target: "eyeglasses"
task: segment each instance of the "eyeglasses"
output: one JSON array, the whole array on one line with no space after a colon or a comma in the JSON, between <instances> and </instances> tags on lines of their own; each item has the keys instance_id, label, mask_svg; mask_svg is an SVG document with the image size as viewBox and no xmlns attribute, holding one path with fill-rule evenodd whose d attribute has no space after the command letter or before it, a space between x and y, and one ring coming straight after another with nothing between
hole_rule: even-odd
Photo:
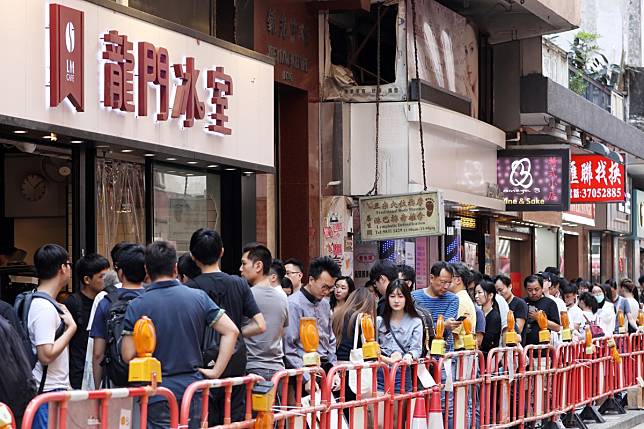
<instances>
[{"instance_id":1,"label":"eyeglasses","mask_svg":"<svg viewBox=\"0 0 644 429\"><path fill-rule=\"evenodd\" d=\"M286 275L290 275L288 276L292 275L297 274L302 274L302 272L286 271Z\"/></svg>"}]
</instances>

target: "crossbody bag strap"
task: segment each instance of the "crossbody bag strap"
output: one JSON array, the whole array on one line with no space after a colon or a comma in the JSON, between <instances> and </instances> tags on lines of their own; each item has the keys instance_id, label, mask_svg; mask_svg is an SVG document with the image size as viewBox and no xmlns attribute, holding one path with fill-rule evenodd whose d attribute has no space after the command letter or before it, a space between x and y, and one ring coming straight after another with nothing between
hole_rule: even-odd
<instances>
[{"instance_id":1,"label":"crossbody bag strap","mask_svg":"<svg viewBox=\"0 0 644 429\"><path fill-rule=\"evenodd\" d=\"M40 382L38 392L39 395L43 393L46 381L48 369L48 365L43 365L43 373Z\"/></svg>"},{"instance_id":2,"label":"crossbody bag strap","mask_svg":"<svg viewBox=\"0 0 644 429\"><path fill-rule=\"evenodd\" d=\"M396 336L390 324L387 324L388 326L389 331L391 334L393 338L402 351L404 356L407 353L404 346L402 345Z\"/></svg>"}]
</instances>

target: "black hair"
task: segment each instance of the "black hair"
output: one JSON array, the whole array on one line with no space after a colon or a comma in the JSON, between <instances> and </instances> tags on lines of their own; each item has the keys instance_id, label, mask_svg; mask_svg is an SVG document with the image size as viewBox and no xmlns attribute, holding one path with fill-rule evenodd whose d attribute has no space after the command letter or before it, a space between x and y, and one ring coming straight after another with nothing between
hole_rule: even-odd
<instances>
[{"instance_id":1,"label":"black hair","mask_svg":"<svg viewBox=\"0 0 644 429\"><path fill-rule=\"evenodd\" d=\"M197 261L205 265L211 265L218 262L223 248L223 242L219 233L214 230L206 228L200 228L193 233L191 237L189 248L192 255Z\"/></svg>"},{"instance_id":2,"label":"black hair","mask_svg":"<svg viewBox=\"0 0 644 429\"><path fill-rule=\"evenodd\" d=\"M480 286L486 294L491 294L492 296L492 307L498 310L499 308L495 298L496 294L496 291L495 284L491 281L484 279L477 283L477 286Z\"/></svg>"},{"instance_id":3,"label":"black hair","mask_svg":"<svg viewBox=\"0 0 644 429\"><path fill-rule=\"evenodd\" d=\"M349 291L348 289L348 294L346 299L345 300L355 291L355 284L352 278L348 276L341 276L336 279L335 283L337 284L337 282L342 280L346 281ZM331 293L330 298L330 305L332 310L335 308L337 304L337 300L335 296L335 293Z\"/></svg>"},{"instance_id":4,"label":"black hair","mask_svg":"<svg viewBox=\"0 0 644 429\"><path fill-rule=\"evenodd\" d=\"M539 275L529 275L531 276L527 276L524 280L524 287L527 288L528 284L531 283L538 282L541 287L543 287L543 277Z\"/></svg>"},{"instance_id":5,"label":"black hair","mask_svg":"<svg viewBox=\"0 0 644 429\"><path fill-rule=\"evenodd\" d=\"M550 273L557 277L561 276L560 275L560 270L555 267L551 266L545 268L544 272Z\"/></svg>"},{"instance_id":6,"label":"black hair","mask_svg":"<svg viewBox=\"0 0 644 429\"><path fill-rule=\"evenodd\" d=\"M584 303L586 306L590 308L593 314L595 314L598 310L598 303L594 297L590 292L584 292L579 295L578 299L579 301Z\"/></svg>"},{"instance_id":7,"label":"black hair","mask_svg":"<svg viewBox=\"0 0 644 429\"><path fill-rule=\"evenodd\" d=\"M145 264L147 272L153 282L160 277L165 276L173 276L177 260L176 249L172 243L165 241L155 241L147 246L145 253Z\"/></svg>"},{"instance_id":8,"label":"black hair","mask_svg":"<svg viewBox=\"0 0 644 429\"><path fill-rule=\"evenodd\" d=\"M449 274L453 275L454 273L452 266L446 262L444 261L437 261L439 262L436 262L431 266L430 273L432 275L435 277L439 276L442 270L446 270Z\"/></svg>"},{"instance_id":9,"label":"black hair","mask_svg":"<svg viewBox=\"0 0 644 429\"><path fill-rule=\"evenodd\" d=\"M470 281L471 275L471 270L464 264L460 262L450 264L453 270L453 274L461 278L466 287Z\"/></svg>"},{"instance_id":10,"label":"black hair","mask_svg":"<svg viewBox=\"0 0 644 429\"><path fill-rule=\"evenodd\" d=\"M193 279L202 274L200 269L192 258L191 254L188 251L178 258L177 267L178 272L180 276L184 276L189 279Z\"/></svg>"},{"instance_id":11,"label":"black hair","mask_svg":"<svg viewBox=\"0 0 644 429\"><path fill-rule=\"evenodd\" d=\"M404 279L408 280L412 282L412 288L416 283L416 272L414 268L408 265L404 264L401 264L397 266L398 273L403 275Z\"/></svg>"},{"instance_id":12,"label":"black hair","mask_svg":"<svg viewBox=\"0 0 644 429\"><path fill-rule=\"evenodd\" d=\"M110 252L110 257L112 260L112 264L115 270L117 269L118 265L118 260L120 251L129 246L135 245L135 243L133 243L125 241L121 241L119 242L113 246Z\"/></svg>"},{"instance_id":13,"label":"black hair","mask_svg":"<svg viewBox=\"0 0 644 429\"><path fill-rule=\"evenodd\" d=\"M393 311L389 302L389 296L396 290L400 290L405 299L405 305L403 311L410 316L416 318L420 317L415 307L411 293L405 284L401 279L396 279L388 284L385 294L384 307L382 316L388 330L391 331L390 324L391 316Z\"/></svg>"},{"instance_id":14,"label":"black hair","mask_svg":"<svg viewBox=\"0 0 644 429\"><path fill-rule=\"evenodd\" d=\"M29 402L36 395L37 387L33 378L31 367L19 334L6 319L0 316L0 368L2 368L2 377L0 377L0 401L8 406L11 410L19 424Z\"/></svg>"},{"instance_id":15,"label":"black hair","mask_svg":"<svg viewBox=\"0 0 644 429\"><path fill-rule=\"evenodd\" d=\"M46 244L37 249L34 255L34 264L39 280L48 280L54 278L63 265L67 263L69 258L68 252L61 246L57 244Z\"/></svg>"},{"instance_id":16,"label":"black hair","mask_svg":"<svg viewBox=\"0 0 644 429\"><path fill-rule=\"evenodd\" d=\"M288 277L284 277L281 281L281 285L282 289L290 289L292 293L293 286L292 282Z\"/></svg>"},{"instance_id":17,"label":"black hair","mask_svg":"<svg viewBox=\"0 0 644 429\"><path fill-rule=\"evenodd\" d=\"M470 273L470 277L468 285L472 283L477 284L484 278L483 274L476 270L471 270Z\"/></svg>"},{"instance_id":18,"label":"black hair","mask_svg":"<svg viewBox=\"0 0 644 429\"><path fill-rule=\"evenodd\" d=\"M304 266L303 262L296 258L288 258L284 263L284 265L289 265L289 264L297 266L302 274L304 271Z\"/></svg>"},{"instance_id":19,"label":"black hair","mask_svg":"<svg viewBox=\"0 0 644 429\"><path fill-rule=\"evenodd\" d=\"M109 261L101 255L95 253L91 253L80 258L76 263L76 273L81 284L84 285L84 280L85 276L92 278L96 274L110 268Z\"/></svg>"},{"instance_id":20,"label":"black hair","mask_svg":"<svg viewBox=\"0 0 644 429\"><path fill-rule=\"evenodd\" d=\"M561 281L564 280L566 280L556 275L552 275L550 280L551 282L551 286L556 287L561 285Z\"/></svg>"},{"instance_id":21,"label":"black hair","mask_svg":"<svg viewBox=\"0 0 644 429\"><path fill-rule=\"evenodd\" d=\"M629 278L623 278L620 283L620 287L627 290L627 291L633 295L634 299L638 301L639 303L639 294L638 289L632 281L633 280L627 279Z\"/></svg>"},{"instance_id":22,"label":"black hair","mask_svg":"<svg viewBox=\"0 0 644 429\"><path fill-rule=\"evenodd\" d=\"M327 272L331 277L336 278L341 276L341 272L339 267L335 260L328 256L320 256L322 257L317 257L312 260L308 271L310 276L317 280L323 272Z\"/></svg>"},{"instance_id":23,"label":"black hair","mask_svg":"<svg viewBox=\"0 0 644 429\"><path fill-rule=\"evenodd\" d=\"M498 282L496 281L501 281L506 287L510 287L512 286L512 282L511 278L505 275L501 274L498 274L494 280L494 283Z\"/></svg>"},{"instance_id":24,"label":"black hair","mask_svg":"<svg viewBox=\"0 0 644 429\"><path fill-rule=\"evenodd\" d=\"M285 266L280 259L273 259L270 266L270 272L275 274L280 282L281 284L282 280L286 277L286 270Z\"/></svg>"},{"instance_id":25,"label":"black hair","mask_svg":"<svg viewBox=\"0 0 644 429\"><path fill-rule=\"evenodd\" d=\"M617 289L617 282L613 279L608 279L603 283L606 285L607 285L613 289Z\"/></svg>"},{"instance_id":26,"label":"black hair","mask_svg":"<svg viewBox=\"0 0 644 429\"><path fill-rule=\"evenodd\" d=\"M644 275L641 275L638 279L638 282L641 286L644 282Z\"/></svg>"},{"instance_id":27,"label":"black hair","mask_svg":"<svg viewBox=\"0 0 644 429\"><path fill-rule=\"evenodd\" d=\"M566 294L573 294L577 295L578 293L578 286L574 283L570 283L566 280L564 278L562 282L561 280L560 288L560 292L562 296Z\"/></svg>"},{"instance_id":28,"label":"black hair","mask_svg":"<svg viewBox=\"0 0 644 429\"><path fill-rule=\"evenodd\" d=\"M122 271L125 278L132 283L140 283L144 281L146 276L145 267L145 250L142 245L132 244L124 247L118 254L118 269Z\"/></svg>"},{"instance_id":29,"label":"black hair","mask_svg":"<svg viewBox=\"0 0 644 429\"><path fill-rule=\"evenodd\" d=\"M260 262L262 263L262 272L264 276L268 275L272 265L273 261L271 253L269 249L265 245L255 242L245 244L242 250L242 255L248 253L248 259L252 261L253 263Z\"/></svg>"},{"instance_id":30,"label":"black hair","mask_svg":"<svg viewBox=\"0 0 644 429\"><path fill-rule=\"evenodd\" d=\"M369 274L369 278L375 282L382 276L384 276L391 282L398 278L398 271L397 267L391 260L387 259L381 259L376 262L371 268Z\"/></svg>"},{"instance_id":31,"label":"black hair","mask_svg":"<svg viewBox=\"0 0 644 429\"><path fill-rule=\"evenodd\" d=\"M591 291L593 286L590 281L584 280L583 280L578 283L578 290L582 288L586 288L588 291L589 292Z\"/></svg>"},{"instance_id":32,"label":"black hair","mask_svg":"<svg viewBox=\"0 0 644 429\"><path fill-rule=\"evenodd\" d=\"M601 288L604 295L604 300L599 306L599 307L603 307L604 306L606 302L615 303L612 299L612 290L610 285L608 282L601 285L596 285Z\"/></svg>"}]
</instances>

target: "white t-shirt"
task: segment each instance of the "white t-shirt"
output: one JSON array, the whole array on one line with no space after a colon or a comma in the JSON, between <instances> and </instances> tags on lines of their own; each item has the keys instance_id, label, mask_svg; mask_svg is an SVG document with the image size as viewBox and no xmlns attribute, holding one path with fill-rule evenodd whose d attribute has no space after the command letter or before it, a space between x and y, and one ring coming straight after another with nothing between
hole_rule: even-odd
<instances>
[{"instance_id":1,"label":"white t-shirt","mask_svg":"<svg viewBox=\"0 0 644 429\"><path fill-rule=\"evenodd\" d=\"M47 300L40 298L36 298L32 300L28 316L28 327L29 335L33 350L36 352L36 346L48 344L54 344L56 331L59 325L63 323L56 308ZM70 389L69 374L69 348L67 346L56 359L49 364L44 388L44 392L50 391L56 389ZM37 384L39 385L42 377L43 365L38 361L32 372Z\"/></svg>"},{"instance_id":2,"label":"white t-shirt","mask_svg":"<svg viewBox=\"0 0 644 429\"><path fill-rule=\"evenodd\" d=\"M576 303L569 308L567 310L570 325L570 329L574 330L576 326L584 326L586 321L583 312Z\"/></svg>"},{"instance_id":3,"label":"white t-shirt","mask_svg":"<svg viewBox=\"0 0 644 429\"><path fill-rule=\"evenodd\" d=\"M495 299L499 308L500 315L501 319L501 326L504 330L507 326L507 317L509 310L509 306L508 304L503 297L498 294L495 294Z\"/></svg>"}]
</instances>

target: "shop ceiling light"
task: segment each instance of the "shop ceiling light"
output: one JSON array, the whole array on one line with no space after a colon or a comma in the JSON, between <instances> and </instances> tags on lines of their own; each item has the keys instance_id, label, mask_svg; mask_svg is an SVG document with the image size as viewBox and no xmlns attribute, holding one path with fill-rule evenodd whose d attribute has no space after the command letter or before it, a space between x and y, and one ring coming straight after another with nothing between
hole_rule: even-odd
<instances>
[{"instance_id":1,"label":"shop ceiling light","mask_svg":"<svg viewBox=\"0 0 644 429\"><path fill-rule=\"evenodd\" d=\"M47 139L53 141L57 141L57 137L56 134L52 133L51 133L48 135L43 136L43 139Z\"/></svg>"},{"instance_id":2,"label":"shop ceiling light","mask_svg":"<svg viewBox=\"0 0 644 429\"><path fill-rule=\"evenodd\" d=\"M188 161L187 164L189 164L193 165L199 163L196 161Z\"/></svg>"},{"instance_id":3,"label":"shop ceiling light","mask_svg":"<svg viewBox=\"0 0 644 429\"><path fill-rule=\"evenodd\" d=\"M133 152L133 149L122 149L121 152L124 153L128 153Z\"/></svg>"},{"instance_id":4,"label":"shop ceiling light","mask_svg":"<svg viewBox=\"0 0 644 429\"><path fill-rule=\"evenodd\" d=\"M77 144L83 143L83 140L71 140L70 143Z\"/></svg>"},{"instance_id":5,"label":"shop ceiling light","mask_svg":"<svg viewBox=\"0 0 644 429\"><path fill-rule=\"evenodd\" d=\"M176 161L176 158L170 157L165 159L168 161Z\"/></svg>"},{"instance_id":6,"label":"shop ceiling light","mask_svg":"<svg viewBox=\"0 0 644 429\"><path fill-rule=\"evenodd\" d=\"M149 157L153 157L156 155L153 153L145 153L144 156Z\"/></svg>"},{"instance_id":7,"label":"shop ceiling light","mask_svg":"<svg viewBox=\"0 0 644 429\"><path fill-rule=\"evenodd\" d=\"M244 171L243 174L247 175L251 175L254 173L251 171Z\"/></svg>"},{"instance_id":8,"label":"shop ceiling light","mask_svg":"<svg viewBox=\"0 0 644 429\"><path fill-rule=\"evenodd\" d=\"M234 171L237 169L233 168L229 167L230 168L225 168L226 171Z\"/></svg>"},{"instance_id":9,"label":"shop ceiling light","mask_svg":"<svg viewBox=\"0 0 644 429\"><path fill-rule=\"evenodd\" d=\"M25 134L28 132L25 130L14 130L13 133L18 134Z\"/></svg>"},{"instance_id":10,"label":"shop ceiling light","mask_svg":"<svg viewBox=\"0 0 644 429\"><path fill-rule=\"evenodd\" d=\"M209 168L216 168L219 166L216 164L212 164L207 166Z\"/></svg>"}]
</instances>

